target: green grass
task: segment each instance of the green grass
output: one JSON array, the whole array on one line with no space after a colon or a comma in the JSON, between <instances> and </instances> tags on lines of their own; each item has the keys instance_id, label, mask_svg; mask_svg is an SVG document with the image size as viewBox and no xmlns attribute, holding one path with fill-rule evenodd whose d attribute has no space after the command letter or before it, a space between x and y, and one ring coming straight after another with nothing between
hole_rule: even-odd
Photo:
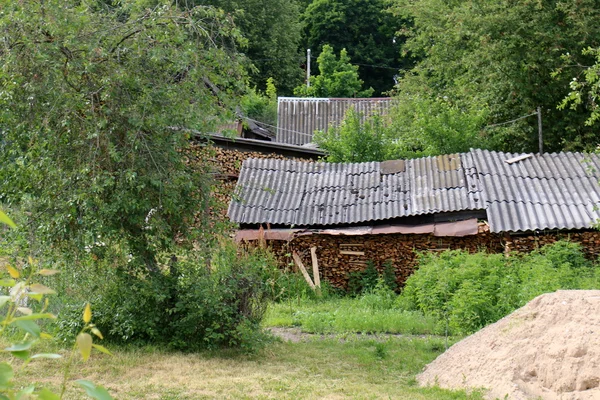
<instances>
[{"instance_id":1,"label":"green grass","mask_svg":"<svg viewBox=\"0 0 600 400\"><path fill-rule=\"evenodd\" d=\"M481 395L442 390L438 388L421 388L416 385L415 375L444 349L443 339L433 337L392 337L382 342L356 335L350 335L341 340L336 338L316 339L300 343L276 342L260 353L250 356L228 351L220 351L189 354L175 353L149 347L136 349L112 348L113 357L95 353L87 363L79 361L73 366L71 379L89 379L106 387L116 399L208 399L212 398L235 399L308 399L319 398L340 399L344 398L361 399L480 399ZM32 381L55 390L60 386L63 360L34 360L24 371L17 374L17 385ZM86 399L81 390L70 384L65 399Z\"/></svg>"},{"instance_id":2,"label":"green grass","mask_svg":"<svg viewBox=\"0 0 600 400\"><path fill-rule=\"evenodd\" d=\"M393 297L389 298L375 294L369 294L356 298L333 298L325 300L296 299L270 305L265 318L264 325L268 327L300 327L304 332L325 334L338 333L384 333L421 335L442 334L443 330L438 322L433 317L426 317L420 312L402 310Z\"/></svg>"}]
</instances>

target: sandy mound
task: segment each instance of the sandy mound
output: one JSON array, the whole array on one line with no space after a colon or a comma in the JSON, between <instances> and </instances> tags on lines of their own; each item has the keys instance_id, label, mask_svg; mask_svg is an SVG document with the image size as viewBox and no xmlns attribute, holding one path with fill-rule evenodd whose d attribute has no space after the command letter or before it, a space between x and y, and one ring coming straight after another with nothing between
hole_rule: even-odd
<instances>
[{"instance_id":1,"label":"sandy mound","mask_svg":"<svg viewBox=\"0 0 600 400\"><path fill-rule=\"evenodd\" d=\"M600 290L587 291L560 291L539 296L517 311L454 345L425 368L417 378L422 385L438 385L445 388L488 388L487 398L494 398L525 399L548 399L573 400L600 399Z\"/></svg>"}]
</instances>

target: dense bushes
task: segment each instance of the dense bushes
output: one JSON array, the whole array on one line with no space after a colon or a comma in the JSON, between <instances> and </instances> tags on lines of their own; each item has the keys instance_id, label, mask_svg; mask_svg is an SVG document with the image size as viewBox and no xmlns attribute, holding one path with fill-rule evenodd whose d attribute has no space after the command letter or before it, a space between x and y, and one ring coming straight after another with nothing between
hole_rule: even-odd
<instances>
[{"instance_id":1,"label":"dense bushes","mask_svg":"<svg viewBox=\"0 0 600 400\"><path fill-rule=\"evenodd\" d=\"M418 269L407 281L399 301L404 307L421 311L427 316L432 316L448 326L452 332L459 334L471 333L492 322L496 321L540 294L561 289L584 289L599 288L600 271L584 258L579 244L560 241L530 254L506 256L499 254L469 254L463 251L448 251L439 255L423 254Z\"/></svg>"},{"instance_id":2,"label":"dense bushes","mask_svg":"<svg viewBox=\"0 0 600 400\"><path fill-rule=\"evenodd\" d=\"M261 345L264 336L259 328L268 300L273 297L273 285L279 274L269 253L258 249L237 250L234 245L227 243L214 250L210 259L199 259L189 254L172 260L168 273L138 276L129 272L119 271L104 274L104 279L110 278L101 292L94 295L95 322L111 341L143 344L150 343L161 343L180 350L222 347L237 347L250 351ZM76 304L66 304L59 314L60 333L67 336L79 328L80 305Z\"/></svg>"}]
</instances>

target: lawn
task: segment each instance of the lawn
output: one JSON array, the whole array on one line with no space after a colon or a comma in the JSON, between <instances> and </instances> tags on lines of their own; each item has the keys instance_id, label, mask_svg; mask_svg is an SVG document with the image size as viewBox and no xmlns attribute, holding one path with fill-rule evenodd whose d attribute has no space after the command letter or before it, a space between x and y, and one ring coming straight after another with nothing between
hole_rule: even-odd
<instances>
[{"instance_id":1,"label":"lawn","mask_svg":"<svg viewBox=\"0 0 600 400\"><path fill-rule=\"evenodd\" d=\"M447 391L436 388L421 388L416 385L415 375L446 348L446 338L432 334L436 328L435 323L419 314L405 312L398 308L391 297L363 295L357 298L332 298L325 300L303 299L271 304L264 323L266 329L274 327L302 331L300 343L275 338L263 349L250 356L229 350L184 354L153 347L129 348L110 346L113 356L95 353L86 364L78 359L72 367L70 380L88 379L107 388L116 399L203 399L207 398L240 399L265 399L269 398L310 399L318 398L333 399L349 398L356 399L480 399L479 395ZM33 360L24 371L17 372L16 383L24 385L28 381L59 391L67 356L60 360ZM65 399L85 399L82 390L70 384ZM54 344L48 344L40 351L69 353ZM450 344L457 339L450 338Z\"/></svg>"},{"instance_id":2,"label":"lawn","mask_svg":"<svg viewBox=\"0 0 600 400\"><path fill-rule=\"evenodd\" d=\"M277 398L304 399L318 398L337 399L343 398L366 399L392 398L397 399L456 399L479 398L476 394L469 397L462 392L451 392L433 388L418 388L415 383L415 374L444 349L444 339L435 337L396 337L380 340L354 335L339 337L318 338L298 343L276 341L257 354L250 356L225 351L190 354L172 353L148 347L135 349L113 348L114 357L96 353L86 364L78 360L73 367L71 379L85 378L105 386L116 399L201 399L208 398L255 399ZM26 369L28 376L38 384L58 390L62 377L61 360L34 360ZM66 399L86 399L78 388L72 387L67 392ZM21 371L16 378L18 384L23 381L23 375Z\"/></svg>"}]
</instances>

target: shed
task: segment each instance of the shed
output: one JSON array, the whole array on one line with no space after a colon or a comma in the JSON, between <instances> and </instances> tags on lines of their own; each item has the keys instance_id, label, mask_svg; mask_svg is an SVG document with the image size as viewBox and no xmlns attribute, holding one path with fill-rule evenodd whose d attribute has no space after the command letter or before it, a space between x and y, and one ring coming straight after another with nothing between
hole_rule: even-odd
<instances>
[{"instance_id":1,"label":"shed","mask_svg":"<svg viewBox=\"0 0 600 400\"><path fill-rule=\"evenodd\" d=\"M600 200L600 157L595 154L571 153L515 154L473 149L466 153L406 160L349 164L307 163L290 160L251 159L244 162L228 214L231 220L239 224L238 240L266 239L279 254L289 254L291 250L307 256L310 247L316 246L322 258L323 274L335 283L343 286L347 273L364 267L369 260L380 266L387 261L394 264L399 281L403 281L415 266L415 250L440 250L452 248L464 248L474 251L483 248L493 251L506 251L517 240L523 248L533 248L544 234L553 239L566 234L586 240L590 251L597 255L600 240L588 240L598 234L591 229L600 218L598 207ZM529 245L513 235L532 238Z\"/></svg>"}]
</instances>

